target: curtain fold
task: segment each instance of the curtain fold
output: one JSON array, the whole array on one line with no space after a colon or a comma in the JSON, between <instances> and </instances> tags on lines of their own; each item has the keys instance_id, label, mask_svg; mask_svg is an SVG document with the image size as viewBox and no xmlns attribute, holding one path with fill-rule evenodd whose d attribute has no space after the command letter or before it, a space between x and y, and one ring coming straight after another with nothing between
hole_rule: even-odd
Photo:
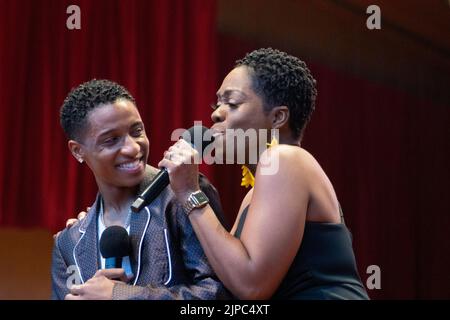
<instances>
[{"instance_id":1,"label":"curtain fold","mask_svg":"<svg viewBox=\"0 0 450 320\"><path fill-rule=\"evenodd\" d=\"M189 128L196 119L209 126L210 103L215 99L216 82L215 65L215 1L205 0L116 0L76 1L46 0L40 1L24 0L18 1L2 0L0 14L0 98L2 102L0 124L0 205L0 226L29 227L44 227L54 231L61 229L65 221L93 202L97 188L91 171L84 165L78 164L69 153L65 136L59 124L59 109L70 89L93 78L106 78L124 85L136 99L151 143L149 163L156 166L166 148L171 145L170 136L174 128ZM66 28L67 6L77 4L81 11L81 30L70 30ZM211 168L201 167L208 174Z\"/></svg>"}]
</instances>

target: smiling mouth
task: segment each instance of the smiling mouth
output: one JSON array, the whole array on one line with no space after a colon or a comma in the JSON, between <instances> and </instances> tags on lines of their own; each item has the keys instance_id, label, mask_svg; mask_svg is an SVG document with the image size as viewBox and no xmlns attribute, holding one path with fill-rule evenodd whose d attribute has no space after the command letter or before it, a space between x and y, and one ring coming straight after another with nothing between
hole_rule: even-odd
<instances>
[{"instance_id":1,"label":"smiling mouth","mask_svg":"<svg viewBox=\"0 0 450 320\"><path fill-rule=\"evenodd\" d=\"M138 158L140 159L136 159L133 161L128 162L117 165L116 167L121 170L130 171L134 171L139 170L143 161L143 158Z\"/></svg>"}]
</instances>

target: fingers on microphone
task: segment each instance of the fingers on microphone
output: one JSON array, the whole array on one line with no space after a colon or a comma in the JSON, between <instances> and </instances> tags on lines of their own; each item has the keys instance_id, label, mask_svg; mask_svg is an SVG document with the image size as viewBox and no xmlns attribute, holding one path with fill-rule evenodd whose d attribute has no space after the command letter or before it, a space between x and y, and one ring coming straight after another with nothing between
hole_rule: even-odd
<instances>
[{"instance_id":1,"label":"fingers on microphone","mask_svg":"<svg viewBox=\"0 0 450 320\"><path fill-rule=\"evenodd\" d=\"M168 159L164 158L158 163L158 167L160 168L164 168L168 169L172 165L170 161Z\"/></svg>"}]
</instances>

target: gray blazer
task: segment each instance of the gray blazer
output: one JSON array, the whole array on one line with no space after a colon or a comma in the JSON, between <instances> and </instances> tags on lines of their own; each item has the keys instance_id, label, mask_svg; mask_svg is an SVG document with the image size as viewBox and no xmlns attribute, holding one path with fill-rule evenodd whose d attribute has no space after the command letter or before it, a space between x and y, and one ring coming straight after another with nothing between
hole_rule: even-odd
<instances>
[{"instance_id":1,"label":"gray blazer","mask_svg":"<svg viewBox=\"0 0 450 320\"><path fill-rule=\"evenodd\" d=\"M130 236L132 244L132 252L130 260L134 277L128 284L122 283L115 285L113 291L113 299L224 299L231 298L230 294L219 281L212 270L188 219L175 199L172 191L169 186L149 205L137 213L132 213L130 221ZM101 197L99 193L96 200L84 219L74 224L71 228L63 230L56 239L53 250L51 274L52 278L52 299L64 299L65 295L69 293L68 287L74 283L83 283L92 277L99 268L98 231L98 214ZM202 174L200 180L200 188L206 193L215 212L222 218L223 214L218 193ZM147 165L145 179L140 185L140 192L147 186L158 170Z\"/></svg>"}]
</instances>

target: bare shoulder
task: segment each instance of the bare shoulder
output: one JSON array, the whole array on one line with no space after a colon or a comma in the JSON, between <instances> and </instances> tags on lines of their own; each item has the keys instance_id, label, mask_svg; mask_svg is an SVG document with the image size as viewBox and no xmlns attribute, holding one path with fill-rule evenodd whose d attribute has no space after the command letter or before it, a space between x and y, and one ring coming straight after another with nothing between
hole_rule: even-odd
<instances>
[{"instance_id":1,"label":"bare shoulder","mask_svg":"<svg viewBox=\"0 0 450 320\"><path fill-rule=\"evenodd\" d=\"M318 166L318 164L314 157L307 151L301 147L289 145L281 144L270 148L264 151L261 156L259 165L261 168L270 166L275 167L279 166L277 172L290 172L291 174L303 172L312 170Z\"/></svg>"},{"instance_id":2,"label":"bare shoulder","mask_svg":"<svg viewBox=\"0 0 450 320\"><path fill-rule=\"evenodd\" d=\"M283 158L287 160L291 159L293 160L297 160L300 158L306 161L311 161L315 158L306 150L300 147L291 145L284 144L280 144L267 149L262 153L261 158L266 157L271 157L278 156Z\"/></svg>"}]
</instances>

